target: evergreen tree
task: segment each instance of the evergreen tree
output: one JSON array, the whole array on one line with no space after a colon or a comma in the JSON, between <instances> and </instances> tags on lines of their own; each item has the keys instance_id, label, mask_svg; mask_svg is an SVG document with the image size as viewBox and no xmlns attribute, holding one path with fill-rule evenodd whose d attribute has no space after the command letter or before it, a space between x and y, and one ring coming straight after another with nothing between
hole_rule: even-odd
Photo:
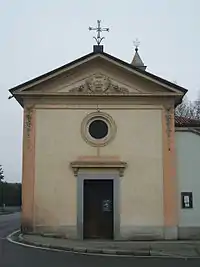
<instances>
[{"instance_id":1,"label":"evergreen tree","mask_svg":"<svg viewBox=\"0 0 200 267\"><path fill-rule=\"evenodd\" d=\"M4 174L2 165L0 165L0 182L2 182L4 178Z\"/></svg>"}]
</instances>

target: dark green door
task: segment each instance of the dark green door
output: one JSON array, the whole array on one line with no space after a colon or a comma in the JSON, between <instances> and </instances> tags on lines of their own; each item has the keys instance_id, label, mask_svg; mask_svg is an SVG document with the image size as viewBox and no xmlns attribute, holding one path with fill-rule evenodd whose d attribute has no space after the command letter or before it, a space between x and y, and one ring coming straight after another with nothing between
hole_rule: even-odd
<instances>
[{"instance_id":1,"label":"dark green door","mask_svg":"<svg viewBox=\"0 0 200 267\"><path fill-rule=\"evenodd\" d=\"M113 239L113 180L84 180L84 238L92 239L96 238L99 239Z\"/></svg>"}]
</instances>

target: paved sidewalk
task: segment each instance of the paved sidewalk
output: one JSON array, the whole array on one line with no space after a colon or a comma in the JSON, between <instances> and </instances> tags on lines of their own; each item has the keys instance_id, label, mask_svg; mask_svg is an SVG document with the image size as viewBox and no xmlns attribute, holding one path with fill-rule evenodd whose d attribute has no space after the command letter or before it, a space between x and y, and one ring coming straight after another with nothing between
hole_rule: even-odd
<instances>
[{"instance_id":1,"label":"paved sidewalk","mask_svg":"<svg viewBox=\"0 0 200 267\"><path fill-rule=\"evenodd\" d=\"M0 215L6 215L14 213L15 212L4 211L0 211Z\"/></svg>"},{"instance_id":2,"label":"paved sidewalk","mask_svg":"<svg viewBox=\"0 0 200 267\"><path fill-rule=\"evenodd\" d=\"M5 207L3 210L2 207L0 207L0 215L6 215L11 214L17 212L21 211L20 210L20 207Z\"/></svg>"},{"instance_id":3,"label":"paved sidewalk","mask_svg":"<svg viewBox=\"0 0 200 267\"><path fill-rule=\"evenodd\" d=\"M48 237L37 235L24 235L20 234L18 238L20 242L37 246L41 247L52 248L68 251L71 251L80 253L120 255L143 256L176 257L185 258L196 257L200 257L200 241L153 241L155 242L141 241L78 241L58 238Z\"/></svg>"}]
</instances>

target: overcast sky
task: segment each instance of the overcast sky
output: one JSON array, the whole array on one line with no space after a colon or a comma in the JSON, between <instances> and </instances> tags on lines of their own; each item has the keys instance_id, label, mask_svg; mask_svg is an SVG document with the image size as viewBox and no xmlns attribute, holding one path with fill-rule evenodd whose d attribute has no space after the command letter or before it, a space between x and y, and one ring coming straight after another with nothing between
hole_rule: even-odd
<instances>
[{"instance_id":1,"label":"overcast sky","mask_svg":"<svg viewBox=\"0 0 200 267\"><path fill-rule=\"evenodd\" d=\"M93 33L88 31L88 26L96 26L96 19L102 19L102 26L110 27L110 32L105 34L105 51L125 61L130 62L134 54L133 39L138 38L141 43L139 52L149 71L171 81L175 81L180 85L189 89L189 98L194 99L200 86L199 72L200 54L200 18L199 14L200 6L200 0L118 0L97 0L87 0L83 1L73 0L0 0L0 110L0 163L4 168L6 181L21 181L22 132L22 109L14 99L8 100L8 89L12 87L69 62L92 51L93 42Z\"/></svg>"}]
</instances>

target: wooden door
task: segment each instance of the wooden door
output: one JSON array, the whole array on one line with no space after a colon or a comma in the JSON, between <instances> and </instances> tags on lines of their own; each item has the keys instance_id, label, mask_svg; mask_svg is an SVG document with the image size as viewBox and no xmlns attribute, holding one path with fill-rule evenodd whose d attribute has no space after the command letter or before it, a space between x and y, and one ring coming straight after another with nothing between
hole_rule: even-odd
<instances>
[{"instance_id":1,"label":"wooden door","mask_svg":"<svg viewBox=\"0 0 200 267\"><path fill-rule=\"evenodd\" d=\"M84 238L88 238L93 239L93 238L104 239L113 239L113 180L84 180Z\"/></svg>"}]
</instances>

